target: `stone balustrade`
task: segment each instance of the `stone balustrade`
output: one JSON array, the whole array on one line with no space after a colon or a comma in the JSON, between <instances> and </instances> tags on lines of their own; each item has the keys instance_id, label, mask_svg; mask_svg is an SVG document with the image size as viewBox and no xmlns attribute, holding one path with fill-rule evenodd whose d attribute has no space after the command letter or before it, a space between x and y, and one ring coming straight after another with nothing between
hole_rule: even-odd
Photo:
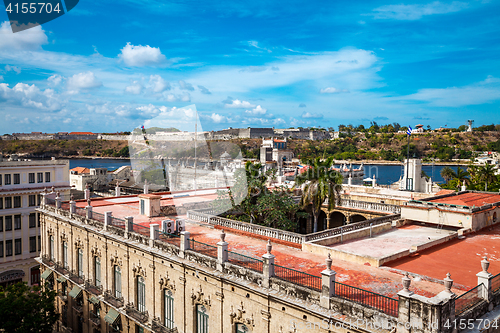
<instances>
[{"instance_id":1,"label":"stone balustrade","mask_svg":"<svg viewBox=\"0 0 500 333\"><path fill-rule=\"evenodd\" d=\"M373 202L360 201L348 199L342 199L339 207L357 209L376 212L396 214L401 214L401 207L397 205L393 205L389 204Z\"/></svg>"}]
</instances>

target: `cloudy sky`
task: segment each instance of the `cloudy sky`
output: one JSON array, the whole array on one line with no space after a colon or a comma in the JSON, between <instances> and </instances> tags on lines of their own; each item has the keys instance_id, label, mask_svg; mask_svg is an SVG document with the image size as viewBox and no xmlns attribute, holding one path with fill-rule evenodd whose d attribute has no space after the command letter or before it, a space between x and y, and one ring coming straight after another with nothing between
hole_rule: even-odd
<instances>
[{"instance_id":1,"label":"cloudy sky","mask_svg":"<svg viewBox=\"0 0 500 333\"><path fill-rule=\"evenodd\" d=\"M154 127L156 119L184 130L194 130L195 107L204 130L254 126L264 127L331 126L398 122L404 125L459 126L471 118L478 124L500 123L500 1L430 1L426 2L352 1L228 1L204 2L193 0L176 1L160 0L145 1L137 0L110 1L81 0L72 11L42 26L13 34L5 11L0 14L0 133L78 131L110 132L131 130L143 124Z\"/></svg>"}]
</instances>

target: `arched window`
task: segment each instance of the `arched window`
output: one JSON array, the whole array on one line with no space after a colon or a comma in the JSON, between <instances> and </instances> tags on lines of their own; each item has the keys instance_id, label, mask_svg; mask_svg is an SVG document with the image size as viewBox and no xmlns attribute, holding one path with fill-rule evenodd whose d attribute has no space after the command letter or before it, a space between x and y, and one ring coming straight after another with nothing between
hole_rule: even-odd
<instances>
[{"instance_id":1,"label":"arched window","mask_svg":"<svg viewBox=\"0 0 500 333\"><path fill-rule=\"evenodd\" d=\"M164 290L164 323L166 328L173 329L174 327L174 300L172 291L165 289Z\"/></svg>"},{"instance_id":2,"label":"arched window","mask_svg":"<svg viewBox=\"0 0 500 333\"><path fill-rule=\"evenodd\" d=\"M137 280L137 307L140 312L145 312L146 310L146 300L145 285L144 278L138 275Z\"/></svg>"},{"instance_id":3,"label":"arched window","mask_svg":"<svg viewBox=\"0 0 500 333\"><path fill-rule=\"evenodd\" d=\"M115 296L116 298L120 298L122 297L121 286L121 270L119 266L115 264L114 269L114 288Z\"/></svg>"},{"instance_id":4,"label":"arched window","mask_svg":"<svg viewBox=\"0 0 500 333\"><path fill-rule=\"evenodd\" d=\"M197 323L196 321L197 327L196 333L208 333L208 324L209 316L206 309L204 305L197 305L196 312L197 310L197 317L196 315Z\"/></svg>"},{"instance_id":5,"label":"arched window","mask_svg":"<svg viewBox=\"0 0 500 333\"><path fill-rule=\"evenodd\" d=\"M54 250L54 238L51 234L49 241L50 242L49 247L49 252L50 260L53 261L55 260L54 255L55 255Z\"/></svg>"},{"instance_id":6,"label":"arched window","mask_svg":"<svg viewBox=\"0 0 500 333\"><path fill-rule=\"evenodd\" d=\"M101 287L101 265L100 258L96 256L95 258L94 256L94 270L95 286L99 287L100 285Z\"/></svg>"},{"instance_id":7,"label":"arched window","mask_svg":"<svg viewBox=\"0 0 500 333\"><path fill-rule=\"evenodd\" d=\"M68 269L68 244L67 242L63 242L62 249L63 258L62 259L63 263L63 267L66 269Z\"/></svg>"}]
</instances>

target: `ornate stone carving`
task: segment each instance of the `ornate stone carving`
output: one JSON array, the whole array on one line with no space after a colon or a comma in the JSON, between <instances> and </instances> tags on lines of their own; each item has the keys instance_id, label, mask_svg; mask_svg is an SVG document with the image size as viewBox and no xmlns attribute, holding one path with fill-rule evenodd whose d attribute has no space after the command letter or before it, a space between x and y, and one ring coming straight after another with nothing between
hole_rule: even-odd
<instances>
[{"instance_id":1,"label":"ornate stone carving","mask_svg":"<svg viewBox=\"0 0 500 333\"><path fill-rule=\"evenodd\" d=\"M122 260L118 255L116 251L115 250L115 254L111 254L110 257L110 261L112 265L116 265L120 266L124 265L122 264Z\"/></svg>"},{"instance_id":2,"label":"ornate stone carving","mask_svg":"<svg viewBox=\"0 0 500 333\"><path fill-rule=\"evenodd\" d=\"M193 305L197 304L209 306L209 308L211 304L210 295L209 295L206 297L204 297L204 294L202 290L201 283L199 286L199 290L197 291L196 292L193 288L192 291L191 295L192 303Z\"/></svg>"},{"instance_id":3,"label":"ornate stone carving","mask_svg":"<svg viewBox=\"0 0 500 333\"><path fill-rule=\"evenodd\" d=\"M98 256L96 257L101 257L101 250L98 248L97 241L93 247L92 245L91 252L92 257Z\"/></svg>"},{"instance_id":4,"label":"ornate stone carving","mask_svg":"<svg viewBox=\"0 0 500 333\"><path fill-rule=\"evenodd\" d=\"M67 242L68 240L68 235L67 235L65 230L62 230L60 236L61 242Z\"/></svg>"},{"instance_id":5,"label":"ornate stone carving","mask_svg":"<svg viewBox=\"0 0 500 333\"><path fill-rule=\"evenodd\" d=\"M135 264L134 262L132 269L135 275L140 275L144 277L147 277L145 268L143 268L139 260L138 264Z\"/></svg>"},{"instance_id":6,"label":"ornate stone carving","mask_svg":"<svg viewBox=\"0 0 500 333\"><path fill-rule=\"evenodd\" d=\"M75 243L75 248L78 249L82 248L82 249L84 248L84 244L82 240L81 240L79 236L78 238L75 242L74 245Z\"/></svg>"},{"instance_id":7,"label":"ornate stone carving","mask_svg":"<svg viewBox=\"0 0 500 333\"><path fill-rule=\"evenodd\" d=\"M167 271L165 274L165 276L160 275L160 277L158 283L159 283L161 288L163 289L167 289L173 291L177 290L176 289L175 285L175 281L169 278L168 273Z\"/></svg>"},{"instance_id":8,"label":"ornate stone carving","mask_svg":"<svg viewBox=\"0 0 500 333\"><path fill-rule=\"evenodd\" d=\"M240 307L239 305L235 312L233 305L231 305L231 311L230 316L231 320L231 324L240 323L254 327L255 326L254 322L253 313L249 316L245 316L246 311L244 308L243 302L241 302Z\"/></svg>"}]
</instances>

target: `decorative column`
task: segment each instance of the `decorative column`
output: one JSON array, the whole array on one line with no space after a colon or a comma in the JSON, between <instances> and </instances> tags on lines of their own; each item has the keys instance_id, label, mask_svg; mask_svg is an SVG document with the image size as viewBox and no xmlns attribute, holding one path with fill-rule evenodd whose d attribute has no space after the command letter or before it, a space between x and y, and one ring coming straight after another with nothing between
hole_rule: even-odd
<instances>
[{"instance_id":1,"label":"decorative column","mask_svg":"<svg viewBox=\"0 0 500 333\"><path fill-rule=\"evenodd\" d=\"M330 297L335 296L335 282L336 272L331 269L332 261L330 253L329 252L326 260L326 264L327 268L321 272L322 278L322 293L320 299L320 305L325 308L330 309Z\"/></svg>"},{"instance_id":2,"label":"decorative column","mask_svg":"<svg viewBox=\"0 0 500 333\"><path fill-rule=\"evenodd\" d=\"M59 191L58 193L57 191L55 200L56 208L59 209L61 208L61 203L62 199L61 199Z\"/></svg>"},{"instance_id":3,"label":"decorative column","mask_svg":"<svg viewBox=\"0 0 500 333\"><path fill-rule=\"evenodd\" d=\"M401 323L398 328L398 333L403 332L410 332L410 327L406 328L404 324L410 322L410 318L411 298L414 293L408 289L410 288L411 280L409 276L407 271L402 279L403 289L397 293L399 297L398 306L398 323Z\"/></svg>"},{"instance_id":4,"label":"decorative column","mask_svg":"<svg viewBox=\"0 0 500 333\"><path fill-rule=\"evenodd\" d=\"M125 231L124 236L125 238L129 238L129 232L133 232L134 231L133 224L133 217L129 216L130 217L125 217Z\"/></svg>"},{"instance_id":5,"label":"decorative column","mask_svg":"<svg viewBox=\"0 0 500 333\"><path fill-rule=\"evenodd\" d=\"M85 185L84 196L85 200L89 200L90 198L90 191L88 183Z\"/></svg>"},{"instance_id":6,"label":"decorative column","mask_svg":"<svg viewBox=\"0 0 500 333\"><path fill-rule=\"evenodd\" d=\"M217 244L217 255L218 253L217 269L218 271L223 272L224 263L228 261L228 244L225 240L226 235L223 229L220 235L220 240Z\"/></svg>"},{"instance_id":7,"label":"decorative column","mask_svg":"<svg viewBox=\"0 0 500 333\"><path fill-rule=\"evenodd\" d=\"M151 247L155 246L154 245L154 241L158 239L159 237L159 224L150 224L150 238L149 242Z\"/></svg>"},{"instance_id":8,"label":"decorative column","mask_svg":"<svg viewBox=\"0 0 500 333\"><path fill-rule=\"evenodd\" d=\"M74 197L75 196L71 195L70 204L70 214L75 214L76 212L76 202L74 201Z\"/></svg>"},{"instance_id":9,"label":"decorative column","mask_svg":"<svg viewBox=\"0 0 500 333\"><path fill-rule=\"evenodd\" d=\"M112 213L111 211L108 211L104 213L104 228L103 226L104 231L108 231L107 230L108 225L111 225Z\"/></svg>"},{"instance_id":10,"label":"decorative column","mask_svg":"<svg viewBox=\"0 0 500 333\"><path fill-rule=\"evenodd\" d=\"M149 188L147 180L145 180L144 185L143 195L144 194L148 194L149 192Z\"/></svg>"},{"instance_id":11,"label":"decorative column","mask_svg":"<svg viewBox=\"0 0 500 333\"><path fill-rule=\"evenodd\" d=\"M492 292L491 279L494 275L488 272L489 264L490 264L486 256L484 256L482 261L481 262L482 271L475 275L478 277L478 285L483 284L484 287L483 290L481 297L489 303L492 299ZM491 307L494 304L490 304Z\"/></svg>"},{"instance_id":12,"label":"decorative column","mask_svg":"<svg viewBox=\"0 0 500 333\"><path fill-rule=\"evenodd\" d=\"M270 277L274 276L274 261L275 257L272 253L271 255L272 246L270 240L268 240L267 249L267 253L262 256L263 260L263 276L264 274L263 285L264 287L269 288L270 286Z\"/></svg>"},{"instance_id":13,"label":"decorative column","mask_svg":"<svg viewBox=\"0 0 500 333\"><path fill-rule=\"evenodd\" d=\"M115 196L118 197L122 194L121 193L120 186L117 184L115 188Z\"/></svg>"},{"instance_id":14,"label":"decorative column","mask_svg":"<svg viewBox=\"0 0 500 333\"><path fill-rule=\"evenodd\" d=\"M179 257L184 258L185 258L185 251L190 249L189 239L190 237L190 232L186 231L182 231L180 234L180 246Z\"/></svg>"},{"instance_id":15,"label":"decorative column","mask_svg":"<svg viewBox=\"0 0 500 333\"><path fill-rule=\"evenodd\" d=\"M91 201L89 198L87 201L88 205L86 206L87 214L87 219L91 219L92 217L92 210Z\"/></svg>"},{"instance_id":16,"label":"decorative column","mask_svg":"<svg viewBox=\"0 0 500 333\"><path fill-rule=\"evenodd\" d=\"M326 221L327 229L331 229L331 215L329 211L326 215Z\"/></svg>"}]
</instances>

